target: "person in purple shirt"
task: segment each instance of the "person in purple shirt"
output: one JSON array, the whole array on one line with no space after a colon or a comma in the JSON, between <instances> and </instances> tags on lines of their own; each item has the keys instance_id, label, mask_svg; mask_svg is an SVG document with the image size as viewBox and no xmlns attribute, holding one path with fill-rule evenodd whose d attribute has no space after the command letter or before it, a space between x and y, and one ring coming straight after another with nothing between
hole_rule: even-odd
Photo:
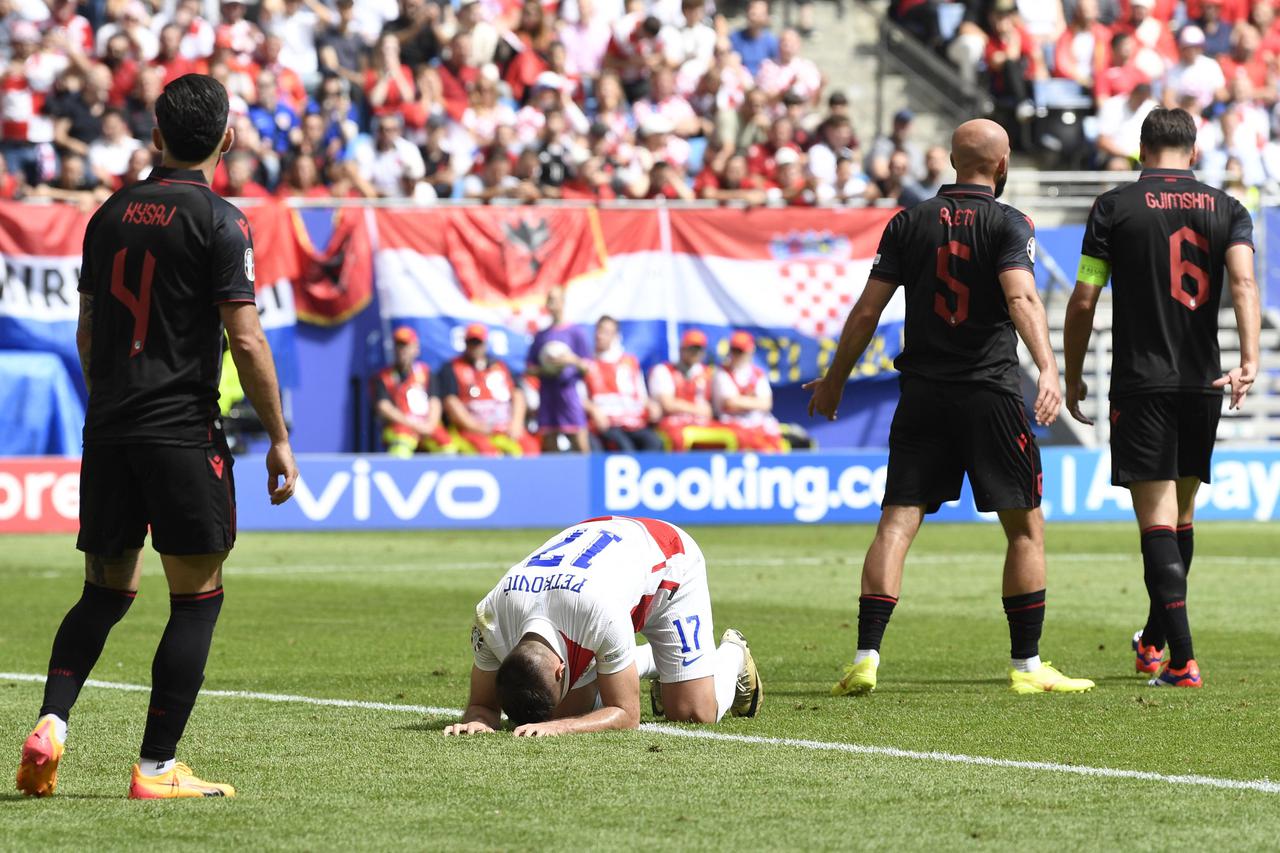
<instances>
[{"instance_id":1,"label":"person in purple shirt","mask_svg":"<svg viewBox=\"0 0 1280 853\"><path fill-rule=\"evenodd\" d=\"M582 328L564 322L564 288L556 286L547 294L546 308L551 318L551 325L536 334L528 353L527 371L540 378L540 401L537 418L544 452L556 452L559 447L559 437L565 434L578 452L589 453L589 439L586 415L578 387L585 369L585 362L593 353L592 345Z\"/></svg>"},{"instance_id":2,"label":"person in purple shirt","mask_svg":"<svg viewBox=\"0 0 1280 853\"><path fill-rule=\"evenodd\" d=\"M746 9L746 26L730 35L731 48L740 55L743 66L755 77L765 59L777 60L779 55L778 38L770 28L769 7L767 0L750 0Z\"/></svg>"}]
</instances>

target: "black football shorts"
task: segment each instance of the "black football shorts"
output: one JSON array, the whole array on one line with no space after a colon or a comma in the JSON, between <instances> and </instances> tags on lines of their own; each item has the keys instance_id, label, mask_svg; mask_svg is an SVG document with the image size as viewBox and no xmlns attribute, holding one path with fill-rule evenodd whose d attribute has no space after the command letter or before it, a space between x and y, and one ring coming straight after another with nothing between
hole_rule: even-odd
<instances>
[{"instance_id":1,"label":"black football shorts","mask_svg":"<svg viewBox=\"0 0 1280 853\"><path fill-rule=\"evenodd\" d=\"M1040 506L1042 489L1040 452L1019 396L985 386L957 383L940 383L905 377L890 433L890 449L884 505L924 505L928 513L936 512L942 503L959 498L964 476L968 475L977 508L983 512L1013 509L1029 509Z\"/></svg>"},{"instance_id":2,"label":"black football shorts","mask_svg":"<svg viewBox=\"0 0 1280 853\"><path fill-rule=\"evenodd\" d=\"M208 554L231 550L236 537L236 516L232 461L224 439L217 434L209 447L186 447L159 445L87 445L83 451L80 480L80 529L76 547L85 553L108 557L120 556L126 550L141 548L149 526L155 551L174 556Z\"/></svg>"},{"instance_id":3,"label":"black football shorts","mask_svg":"<svg viewBox=\"0 0 1280 853\"><path fill-rule=\"evenodd\" d=\"M1117 486L1127 486L1134 482L1172 480L1193 476L1205 483L1210 482L1212 456L1223 400L1220 392L1164 392L1112 399L1110 404L1112 483Z\"/></svg>"}]
</instances>

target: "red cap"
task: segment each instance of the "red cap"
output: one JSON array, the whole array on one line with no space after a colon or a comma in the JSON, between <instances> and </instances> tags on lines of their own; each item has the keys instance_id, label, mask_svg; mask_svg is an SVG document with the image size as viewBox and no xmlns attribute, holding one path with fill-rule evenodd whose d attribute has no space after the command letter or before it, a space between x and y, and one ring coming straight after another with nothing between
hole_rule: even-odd
<instances>
[{"instance_id":1,"label":"red cap","mask_svg":"<svg viewBox=\"0 0 1280 853\"><path fill-rule=\"evenodd\" d=\"M488 327L481 323L473 323L468 325L465 331L464 340L467 341L474 340L487 341L488 337Z\"/></svg>"},{"instance_id":2,"label":"red cap","mask_svg":"<svg viewBox=\"0 0 1280 853\"><path fill-rule=\"evenodd\" d=\"M396 343L403 344L409 344L418 342L418 336L413 328L407 326L403 326L396 329L393 334L393 339Z\"/></svg>"},{"instance_id":3,"label":"red cap","mask_svg":"<svg viewBox=\"0 0 1280 853\"><path fill-rule=\"evenodd\" d=\"M707 338L704 332L699 329L691 329L685 332L681 340L681 348L693 346L702 347L707 347Z\"/></svg>"},{"instance_id":4,"label":"red cap","mask_svg":"<svg viewBox=\"0 0 1280 853\"><path fill-rule=\"evenodd\" d=\"M747 353L755 352L755 344L753 336L748 332L744 330L740 330L733 333L730 338L730 348L734 349Z\"/></svg>"}]
</instances>

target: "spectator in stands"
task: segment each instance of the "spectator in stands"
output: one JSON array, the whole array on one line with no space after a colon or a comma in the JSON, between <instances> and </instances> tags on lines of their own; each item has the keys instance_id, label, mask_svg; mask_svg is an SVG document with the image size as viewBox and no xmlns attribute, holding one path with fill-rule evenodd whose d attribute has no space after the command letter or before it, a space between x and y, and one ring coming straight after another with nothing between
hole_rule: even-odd
<instances>
[{"instance_id":1,"label":"spectator in stands","mask_svg":"<svg viewBox=\"0 0 1280 853\"><path fill-rule=\"evenodd\" d=\"M890 0L887 16L929 48L936 51L942 47L943 40L939 25L939 4L937 0Z\"/></svg>"},{"instance_id":2,"label":"spectator in stands","mask_svg":"<svg viewBox=\"0 0 1280 853\"><path fill-rule=\"evenodd\" d=\"M466 328L463 353L440 369L439 389L445 415L454 432L460 450L486 455L532 456L540 452L539 440L526 430L527 402L517 380L503 362L492 358L487 349L488 329L483 324L473 323Z\"/></svg>"},{"instance_id":3,"label":"spectator in stands","mask_svg":"<svg viewBox=\"0 0 1280 853\"><path fill-rule=\"evenodd\" d=\"M282 61L280 54L284 47L284 43L281 37L275 33L265 34L260 51L260 59L259 70L271 73L276 76L276 85L280 99L296 113L303 114L309 100L307 87L298 73Z\"/></svg>"},{"instance_id":4,"label":"spectator in stands","mask_svg":"<svg viewBox=\"0 0 1280 853\"><path fill-rule=\"evenodd\" d=\"M783 452L788 449L779 424L772 414L773 402L771 386L765 371L754 362L755 340L749 332L740 329L731 335L728 357L720 369L715 371L712 382L712 396L713 408L720 421L735 428L741 449L763 452Z\"/></svg>"},{"instance_id":5,"label":"spectator in stands","mask_svg":"<svg viewBox=\"0 0 1280 853\"><path fill-rule=\"evenodd\" d=\"M616 24L603 63L604 69L616 73L629 102L634 103L647 94L651 73L665 63L665 53L660 37L662 26L658 18L638 10L629 13Z\"/></svg>"},{"instance_id":6,"label":"spectator in stands","mask_svg":"<svg viewBox=\"0 0 1280 853\"><path fill-rule=\"evenodd\" d=\"M690 155L690 146L687 141L673 133L674 128L670 121L661 115L651 115L640 129L640 146L635 149L631 165L647 175L654 164L659 161L663 161L683 173L687 167Z\"/></svg>"},{"instance_id":7,"label":"spectator in stands","mask_svg":"<svg viewBox=\"0 0 1280 853\"><path fill-rule=\"evenodd\" d=\"M503 78L510 89L512 97L518 101L524 101L528 90L542 74L551 70L548 58L552 44L555 39L555 31L547 14L538 0L526 0L520 8L519 26L511 33L514 38L507 39L504 45L508 50L516 50L515 54L506 64Z\"/></svg>"},{"instance_id":8,"label":"spectator in stands","mask_svg":"<svg viewBox=\"0 0 1280 853\"><path fill-rule=\"evenodd\" d=\"M714 369L705 364L707 341L705 333L699 329L690 329L682 335L678 361L659 364L651 370L648 383L649 391L659 407L661 418L658 423L658 430L668 448L677 451L700 448L739 449L737 432L730 426L715 421L711 404L711 386Z\"/></svg>"},{"instance_id":9,"label":"spectator in stands","mask_svg":"<svg viewBox=\"0 0 1280 853\"><path fill-rule=\"evenodd\" d=\"M854 150L851 157L842 156L837 160L836 173L836 180L834 188L835 195L832 201L844 204L864 204L869 201L873 201L878 194L878 189L862 169L860 158Z\"/></svg>"},{"instance_id":10,"label":"spectator in stands","mask_svg":"<svg viewBox=\"0 0 1280 853\"><path fill-rule=\"evenodd\" d=\"M103 114L102 125L102 136L89 145L88 154L88 164L96 180L109 189L114 190L120 187L120 179L127 169L130 155L141 146L141 142L132 136L123 113L116 109L109 109Z\"/></svg>"},{"instance_id":11,"label":"spectator in stands","mask_svg":"<svg viewBox=\"0 0 1280 853\"><path fill-rule=\"evenodd\" d=\"M785 149L798 154L800 150L794 141L794 124L787 117L780 117L771 124L766 140L761 143L749 146L746 150L749 168L752 174L762 177L768 181L776 181L777 156Z\"/></svg>"},{"instance_id":12,"label":"spectator in stands","mask_svg":"<svg viewBox=\"0 0 1280 853\"><path fill-rule=\"evenodd\" d=\"M1170 107L1176 106L1179 97L1183 95L1193 95L1202 108L1207 108L1220 94L1225 92L1225 80L1221 66L1215 61L1204 55L1205 34L1196 25L1187 25L1179 35L1179 61L1167 70L1165 77L1163 95L1165 103Z\"/></svg>"},{"instance_id":13,"label":"spectator in stands","mask_svg":"<svg viewBox=\"0 0 1280 853\"><path fill-rule=\"evenodd\" d=\"M424 178L432 184L437 198L453 198L454 186L456 175L453 163L453 156L446 146L446 140L450 125L444 117L434 116L427 121L427 139L421 149L425 169Z\"/></svg>"},{"instance_id":14,"label":"spectator in stands","mask_svg":"<svg viewBox=\"0 0 1280 853\"><path fill-rule=\"evenodd\" d=\"M789 29L783 32L778 42L778 54L776 59L764 58L755 76L756 85L765 92L775 104L781 102L784 95L795 94L803 104L816 105L820 102L824 81L823 75L814 62L800 55L801 38L797 31Z\"/></svg>"},{"instance_id":15,"label":"spectator in stands","mask_svg":"<svg viewBox=\"0 0 1280 853\"><path fill-rule=\"evenodd\" d=\"M333 10L318 0L263 0L259 16L259 21L265 33L279 37L282 42L279 56L282 63L306 80L314 80L318 74L317 41L322 29L338 24L338 17Z\"/></svg>"},{"instance_id":16,"label":"spectator in stands","mask_svg":"<svg viewBox=\"0 0 1280 853\"><path fill-rule=\"evenodd\" d=\"M25 186L18 177L9 172L5 159L0 156L0 200L14 200L20 198L25 190Z\"/></svg>"},{"instance_id":17,"label":"spectator in stands","mask_svg":"<svg viewBox=\"0 0 1280 853\"><path fill-rule=\"evenodd\" d=\"M255 173L257 166L254 156L247 150L232 150L224 156L226 171L226 183L220 194L228 197L243 198L267 198L271 195L266 188L255 180Z\"/></svg>"},{"instance_id":18,"label":"spectator in stands","mask_svg":"<svg viewBox=\"0 0 1280 853\"><path fill-rule=\"evenodd\" d=\"M499 41L499 34L497 29L483 17L483 5L477 0L463 0L456 13L456 20L453 34L464 33L470 37L471 52L467 60L467 64L477 67L493 62Z\"/></svg>"},{"instance_id":19,"label":"spectator in stands","mask_svg":"<svg viewBox=\"0 0 1280 853\"><path fill-rule=\"evenodd\" d=\"M487 202L497 199L528 197L529 191L521 186L521 182L512 174L512 161L506 149L495 143L486 150L482 166L479 173L467 175L463 183L463 197Z\"/></svg>"},{"instance_id":20,"label":"spectator in stands","mask_svg":"<svg viewBox=\"0 0 1280 853\"><path fill-rule=\"evenodd\" d=\"M1097 79L1094 94L1096 104L1100 105L1109 98L1118 95L1128 95L1137 84L1150 78L1136 65L1135 58L1138 45L1132 34L1127 32L1117 32L1111 39L1110 64Z\"/></svg>"},{"instance_id":21,"label":"spectator in stands","mask_svg":"<svg viewBox=\"0 0 1280 853\"><path fill-rule=\"evenodd\" d=\"M164 26L160 31L158 52L153 66L160 70L162 77L162 84L166 85L173 80L190 73L198 73L197 62L183 54L183 31L175 24L171 23Z\"/></svg>"},{"instance_id":22,"label":"spectator in stands","mask_svg":"<svg viewBox=\"0 0 1280 853\"><path fill-rule=\"evenodd\" d=\"M51 182L42 182L29 193L30 197L44 198L75 205L87 213L107 198L111 192L96 182L92 173L87 166L85 158L77 154L69 153L62 158L61 170L56 179Z\"/></svg>"},{"instance_id":23,"label":"spectator in stands","mask_svg":"<svg viewBox=\"0 0 1280 853\"><path fill-rule=\"evenodd\" d=\"M432 62L440 56L442 43L437 30L440 14L440 6L427 0L400 0L398 17L385 24L382 31L383 35L393 35L398 43L400 60L411 66Z\"/></svg>"},{"instance_id":24,"label":"spectator in stands","mask_svg":"<svg viewBox=\"0 0 1280 853\"><path fill-rule=\"evenodd\" d=\"M395 356L392 364L378 373L373 379L371 385L376 415L383 425L383 445L389 455L401 458L411 458L415 452L458 452L451 436L442 424L443 408L437 385L433 382L430 366L419 360L420 348L417 333L411 327L399 327L393 334Z\"/></svg>"},{"instance_id":25,"label":"spectator in stands","mask_svg":"<svg viewBox=\"0 0 1280 853\"><path fill-rule=\"evenodd\" d=\"M1054 45L1067 27L1067 20L1062 2L1058 0L1015 0L1019 21L1037 44L1041 46Z\"/></svg>"},{"instance_id":26,"label":"spectator in stands","mask_svg":"<svg viewBox=\"0 0 1280 853\"><path fill-rule=\"evenodd\" d=\"M98 55L105 53L108 42L116 35L123 35L128 41L130 55L133 59L148 63L156 58L159 48L159 40L150 27L150 17L146 5L140 0L129 0L120 7L119 18L104 25L96 32L96 46Z\"/></svg>"},{"instance_id":27,"label":"spectator in stands","mask_svg":"<svg viewBox=\"0 0 1280 853\"><path fill-rule=\"evenodd\" d=\"M123 188L148 178L154 165L154 159L151 151L141 147L133 152L130 156L127 168L120 182Z\"/></svg>"},{"instance_id":28,"label":"spectator in stands","mask_svg":"<svg viewBox=\"0 0 1280 853\"><path fill-rule=\"evenodd\" d=\"M715 30L706 23L707 0L681 0L681 19L678 25L668 25L663 31L661 36L668 66L673 69L688 68L690 73L701 74L710 68L714 59L717 37Z\"/></svg>"},{"instance_id":29,"label":"spectator in stands","mask_svg":"<svg viewBox=\"0 0 1280 853\"><path fill-rule=\"evenodd\" d=\"M60 155L72 152L83 156L88 154L89 145L102 135L102 118L107 108L107 97L112 82L109 70L101 64L92 66L85 75L74 69L68 71L66 79L71 89L47 103L48 112L54 118L53 141Z\"/></svg>"},{"instance_id":30,"label":"spectator in stands","mask_svg":"<svg viewBox=\"0 0 1280 853\"><path fill-rule=\"evenodd\" d=\"M773 124L767 96L762 90L753 88L747 91L733 123L733 130L726 135L733 139L737 148L745 150L754 145L765 142Z\"/></svg>"},{"instance_id":31,"label":"spectator in stands","mask_svg":"<svg viewBox=\"0 0 1280 853\"><path fill-rule=\"evenodd\" d=\"M350 80L361 81L365 67L365 43L355 16L354 0L336 0L336 13L324 25L317 40L317 65L324 73L340 75Z\"/></svg>"},{"instance_id":32,"label":"spectator in stands","mask_svg":"<svg viewBox=\"0 0 1280 853\"><path fill-rule=\"evenodd\" d=\"M162 75L159 69L152 67L143 67L138 73L133 88L126 99L123 110L131 135L140 140L150 140L151 132L156 126L155 105L163 91Z\"/></svg>"},{"instance_id":33,"label":"spectator in stands","mask_svg":"<svg viewBox=\"0 0 1280 853\"><path fill-rule=\"evenodd\" d=\"M381 116L398 113L405 104L413 102L416 96L412 69L402 61L401 43L395 34L385 33L378 41L371 66L365 73L364 89L367 101L375 116Z\"/></svg>"},{"instance_id":34,"label":"spectator in stands","mask_svg":"<svg viewBox=\"0 0 1280 853\"><path fill-rule=\"evenodd\" d=\"M1229 88L1236 76L1244 76L1249 80L1254 92L1263 100L1274 101L1276 93L1268 63L1260 52L1262 39L1258 29L1248 22L1242 22L1234 27L1229 52L1216 57Z\"/></svg>"},{"instance_id":35,"label":"spectator in stands","mask_svg":"<svg viewBox=\"0 0 1280 853\"><path fill-rule=\"evenodd\" d=\"M722 202L739 202L751 205L762 205L768 201L767 185L764 180L750 174L745 154L738 152L728 157L723 168L719 171L704 166L695 183L695 191L700 198Z\"/></svg>"},{"instance_id":36,"label":"spectator in stands","mask_svg":"<svg viewBox=\"0 0 1280 853\"><path fill-rule=\"evenodd\" d=\"M324 136L326 149L331 156L337 156L356 140L359 132L358 114L350 96L350 84L344 79L336 77L327 77L321 82L319 112L323 118L325 126Z\"/></svg>"},{"instance_id":37,"label":"spectator in stands","mask_svg":"<svg viewBox=\"0 0 1280 853\"><path fill-rule=\"evenodd\" d=\"M1126 171L1133 168L1138 159L1141 127L1148 113L1158 105L1151 97L1151 84L1144 79L1138 81L1128 94L1113 95L1099 106L1097 118L1097 143L1099 167L1104 169Z\"/></svg>"},{"instance_id":38,"label":"spectator in stands","mask_svg":"<svg viewBox=\"0 0 1280 853\"><path fill-rule=\"evenodd\" d=\"M663 66L653 73L648 95L634 104L633 113L638 124L643 127L647 120L655 116L660 116L670 123L675 134L682 137L689 137L701 134L703 129L699 118L687 100L676 93L674 71Z\"/></svg>"},{"instance_id":39,"label":"spectator in stands","mask_svg":"<svg viewBox=\"0 0 1280 853\"><path fill-rule=\"evenodd\" d=\"M246 3L241 0L222 0L220 7L220 23L215 30L215 49L220 38L225 39L228 48L235 54L235 58L242 64L250 63L263 40L263 34L255 24L248 20Z\"/></svg>"},{"instance_id":40,"label":"spectator in stands","mask_svg":"<svg viewBox=\"0 0 1280 853\"><path fill-rule=\"evenodd\" d=\"M540 378L540 398L537 417L543 452L556 452L561 436L565 436L576 451L586 453L590 450L587 417L578 387L586 372L588 359L592 358L592 348L583 329L564 320L565 294L563 287L553 287L546 296L545 306L551 323L535 335L528 351L526 373Z\"/></svg>"},{"instance_id":41,"label":"spectator in stands","mask_svg":"<svg viewBox=\"0 0 1280 853\"><path fill-rule=\"evenodd\" d=\"M1225 174L1227 159L1235 161L1245 184L1254 187L1261 185L1266 178L1263 154L1271 132L1271 121L1268 113L1255 97L1252 85L1247 76L1239 75L1231 82L1229 99L1223 104L1217 122L1210 123L1203 134L1206 144L1200 166L1209 176Z\"/></svg>"},{"instance_id":42,"label":"spectator in stands","mask_svg":"<svg viewBox=\"0 0 1280 853\"><path fill-rule=\"evenodd\" d=\"M908 208L934 197L945 182L945 177L950 170L949 152L941 146L932 146L927 150L925 160L926 165L924 178L921 181L910 175L905 178L897 200L901 207Z\"/></svg>"},{"instance_id":43,"label":"spectator in stands","mask_svg":"<svg viewBox=\"0 0 1280 853\"><path fill-rule=\"evenodd\" d=\"M279 100L275 76L265 71L259 74L257 81L258 101L249 108L249 116L263 141L278 154L285 154L300 138L300 118L294 110Z\"/></svg>"},{"instance_id":44,"label":"spectator in stands","mask_svg":"<svg viewBox=\"0 0 1280 853\"><path fill-rule=\"evenodd\" d=\"M910 139L911 128L915 115L908 109L901 109L894 115L891 133L887 135L877 136L866 155L865 170L873 181L881 181L888 177L890 159L894 152L903 151L908 157L908 171L912 174L924 174L924 155L919 145Z\"/></svg>"},{"instance_id":45,"label":"spectator in stands","mask_svg":"<svg viewBox=\"0 0 1280 853\"><path fill-rule=\"evenodd\" d=\"M900 198L911 176L910 160L905 151L896 151L890 156L888 169L884 177L875 181L879 198L889 199L900 203Z\"/></svg>"},{"instance_id":46,"label":"spectator in stands","mask_svg":"<svg viewBox=\"0 0 1280 853\"><path fill-rule=\"evenodd\" d=\"M820 193L834 195L837 175L837 161L842 156L852 156L851 147L855 142L851 120L846 117L833 115L825 119L819 126L815 134L817 142L808 149L808 172L813 178Z\"/></svg>"},{"instance_id":47,"label":"spectator in stands","mask_svg":"<svg viewBox=\"0 0 1280 853\"><path fill-rule=\"evenodd\" d=\"M779 44L776 36L770 28L769 3L765 0L748 0L746 8L746 26L730 35L730 42L733 49L741 57L743 66L754 76L758 74L765 60L777 60L779 56Z\"/></svg>"},{"instance_id":48,"label":"spectator in stands","mask_svg":"<svg viewBox=\"0 0 1280 853\"><path fill-rule=\"evenodd\" d=\"M1223 0L1201 0L1201 14L1197 22L1205 34L1205 42L1204 49L1207 56L1215 59L1230 50L1232 42L1233 28L1232 24L1222 20Z\"/></svg>"},{"instance_id":49,"label":"spectator in stands","mask_svg":"<svg viewBox=\"0 0 1280 853\"><path fill-rule=\"evenodd\" d=\"M275 196L279 198L323 198L331 196L329 190L321 181L322 176L314 158L295 152L286 158L282 172L282 179L275 191Z\"/></svg>"},{"instance_id":50,"label":"spectator in stands","mask_svg":"<svg viewBox=\"0 0 1280 853\"><path fill-rule=\"evenodd\" d=\"M663 449L662 440L650 426L660 416L659 406L648 396L642 370L635 356L624 351L620 338L618 321L605 314L597 321L595 329L594 354L586 366L584 381L587 396L583 403L592 427L591 438L593 449L626 453L659 451Z\"/></svg>"},{"instance_id":51,"label":"spectator in stands","mask_svg":"<svg viewBox=\"0 0 1280 853\"><path fill-rule=\"evenodd\" d=\"M790 206L811 206L816 203L817 195L811 184L811 179L806 177L802 163L803 155L794 148L787 147L779 150L774 158L773 182L775 186L769 192L770 200L780 202Z\"/></svg>"},{"instance_id":52,"label":"spectator in stands","mask_svg":"<svg viewBox=\"0 0 1280 853\"><path fill-rule=\"evenodd\" d=\"M53 139L53 123L44 112L45 101L52 93L55 79L71 64L68 59L41 48L39 30L33 22L24 20L14 23L11 32L12 57L0 80L0 89L5 95L0 101L0 134L9 171L22 177L29 184L48 182L57 171L51 143Z\"/></svg>"},{"instance_id":53,"label":"spectator in stands","mask_svg":"<svg viewBox=\"0 0 1280 853\"><path fill-rule=\"evenodd\" d=\"M561 21L557 33L557 38L564 47L567 71L581 78L592 78L599 75L612 33L607 20L597 13L593 0L578 0L578 16L574 22Z\"/></svg>"},{"instance_id":54,"label":"spectator in stands","mask_svg":"<svg viewBox=\"0 0 1280 853\"><path fill-rule=\"evenodd\" d=\"M1033 35L1018 21L1016 0L995 0L989 19L988 39L983 58L990 74L990 88L999 108L1010 111L1019 124L1029 122L1035 115L1035 106L1031 98L1031 88L1033 81L1047 77L1042 52Z\"/></svg>"},{"instance_id":55,"label":"spectator in stands","mask_svg":"<svg viewBox=\"0 0 1280 853\"><path fill-rule=\"evenodd\" d=\"M660 199L690 201L696 198L683 173L679 168L663 159L655 159L650 168L646 190L641 197L648 199Z\"/></svg>"},{"instance_id":56,"label":"spectator in stands","mask_svg":"<svg viewBox=\"0 0 1280 853\"><path fill-rule=\"evenodd\" d=\"M1249 20L1258 30L1262 37L1260 52L1266 59L1270 60L1280 54L1280 20L1276 15L1276 11L1268 0L1256 0L1251 10Z\"/></svg>"},{"instance_id":57,"label":"spectator in stands","mask_svg":"<svg viewBox=\"0 0 1280 853\"><path fill-rule=\"evenodd\" d=\"M1097 81L1103 76L1110 63L1111 30L1098 21L1097 0L1078 0L1070 24L1057 39L1054 51L1054 76L1072 80L1088 92L1093 92Z\"/></svg>"},{"instance_id":58,"label":"spectator in stands","mask_svg":"<svg viewBox=\"0 0 1280 853\"><path fill-rule=\"evenodd\" d=\"M472 91L480 78L480 68L470 64L470 35L463 33L458 33L451 39L443 61L437 69L446 112L455 121L459 120L469 104Z\"/></svg>"},{"instance_id":59,"label":"spectator in stands","mask_svg":"<svg viewBox=\"0 0 1280 853\"><path fill-rule=\"evenodd\" d=\"M441 82L437 70L428 65L421 65L416 70L415 81L417 100L402 107L401 112L405 119L406 126L412 133L413 142L419 140L429 120L434 117L444 119L448 118L444 102Z\"/></svg>"},{"instance_id":60,"label":"spectator in stands","mask_svg":"<svg viewBox=\"0 0 1280 853\"><path fill-rule=\"evenodd\" d=\"M79 3L74 0L46 0L50 8L50 16L44 24L45 34L55 34L61 42L65 42L65 51L92 56L95 52L95 41L93 28L88 19L77 13Z\"/></svg>"},{"instance_id":61,"label":"spectator in stands","mask_svg":"<svg viewBox=\"0 0 1280 853\"><path fill-rule=\"evenodd\" d=\"M493 143L496 137L497 127L503 125L512 126L516 120L516 113L507 102L500 99L499 90L499 72L495 65L487 64L481 70L470 98L470 104L461 117L459 123L470 135L473 142L477 148L484 148Z\"/></svg>"},{"instance_id":62,"label":"spectator in stands","mask_svg":"<svg viewBox=\"0 0 1280 853\"><path fill-rule=\"evenodd\" d=\"M1117 31L1127 31L1133 35L1137 43L1134 60L1140 70L1152 81L1162 79L1168 67L1178 60L1178 47L1169 27L1159 18L1152 14L1155 0L1130 0L1130 14L1128 20L1117 26Z\"/></svg>"},{"instance_id":63,"label":"spectator in stands","mask_svg":"<svg viewBox=\"0 0 1280 853\"><path fill-rule=\"evenodd\" d=\"M374 143L357 146L355 158L362 177L373 185L381 197L401 198L406 196L403 183L406 176L412 176L415 180L426 174L421 154L416 146L403 136L403 121L399 113L387 113L376 117Z\"/></svg>"},{"instance_id":64,"label":"spectator in stands","mask_svg":"<svg viewBox=\"0 0 1280 853\"><path fill-rule=\"evenodd\" d=\"M179 49L178 53L184 58L193 62L204 59L212 53L215 41L215 29L202 14L202 0L178 0L171 16L159 15L153 22L153 26L159 25L161 30L160 40L162 53L164 41L163 29L171 26L175 28L180 36Z\"/></svg>"}]
</instances>

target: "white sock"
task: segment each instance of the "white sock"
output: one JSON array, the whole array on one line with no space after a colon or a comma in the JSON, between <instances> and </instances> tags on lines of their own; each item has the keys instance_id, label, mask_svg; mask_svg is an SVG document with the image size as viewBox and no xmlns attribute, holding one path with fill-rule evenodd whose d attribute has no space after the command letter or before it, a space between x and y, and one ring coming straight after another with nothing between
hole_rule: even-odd
<instances>
[{"instance_id":1,"label":"white sock","mask_svg":"<svg viewBox=\"0 0 1280 853\"><path fill-rule=\"evenodd\" d=\"M55 735L60 742L65 743L67 736L67 722L59 717L55 714L50 713L41 717L37 725L47 719L53 720Z\"/></svg>"},{"instance_id":2,"label":"white sock","mask_svg":"<svg viewBox=\"0 0 1280 853\"><path fill-rule=\"evenodd\" d=\"M140 758L138 764L141 773L146 776L157 776L169 772L176 764L176 759L170 759L166 761L162 761Z\"/></svg>"},{"instance_id":3,"label":"white sock","mask_svg":"<svg viewBox=\"0 0 1280 853\"><path fill-rule=\"evenodd\" d=\"M860 663L867 658L871 658L877 667L880 660L880 656L878 650L868 650L858 649L855 654L854 663L855 665Z\"/></svg>"},{"instance_id":4,"label":"white sock","mask_svg":"<svg viewBox=\"0 0 1280 853\"><path fill-rule=\"evenodd\" d=\"M713 681L717 704L717 721L723 718L733 703L736 693L737 680L745 661L743 649L738 645L731 643L724 643L717 649Z\"/></svg>"},{"instance_id":5,"label":"white sock","mask_svg":"<svg viewBox=\"0 0 1280 853\"><path fill-rule=\"evenodd\" d=\"M639 679L653 678L657 677L658 673L656 668L652 646L648 644L637 645L634 661Z\"/></svg>"},{"instance_id":6,"label":"white sock","mask_svg":"<svg viewBox=\"0 0 1280 853\"><path fill-rule=\"evenodd\" d=\"M1041 666L1041 658L1038 655L1023 659L1011 658L1011 667L1019 672L1028 673L1038 670Z\"/></svg>"}]
</instances>

